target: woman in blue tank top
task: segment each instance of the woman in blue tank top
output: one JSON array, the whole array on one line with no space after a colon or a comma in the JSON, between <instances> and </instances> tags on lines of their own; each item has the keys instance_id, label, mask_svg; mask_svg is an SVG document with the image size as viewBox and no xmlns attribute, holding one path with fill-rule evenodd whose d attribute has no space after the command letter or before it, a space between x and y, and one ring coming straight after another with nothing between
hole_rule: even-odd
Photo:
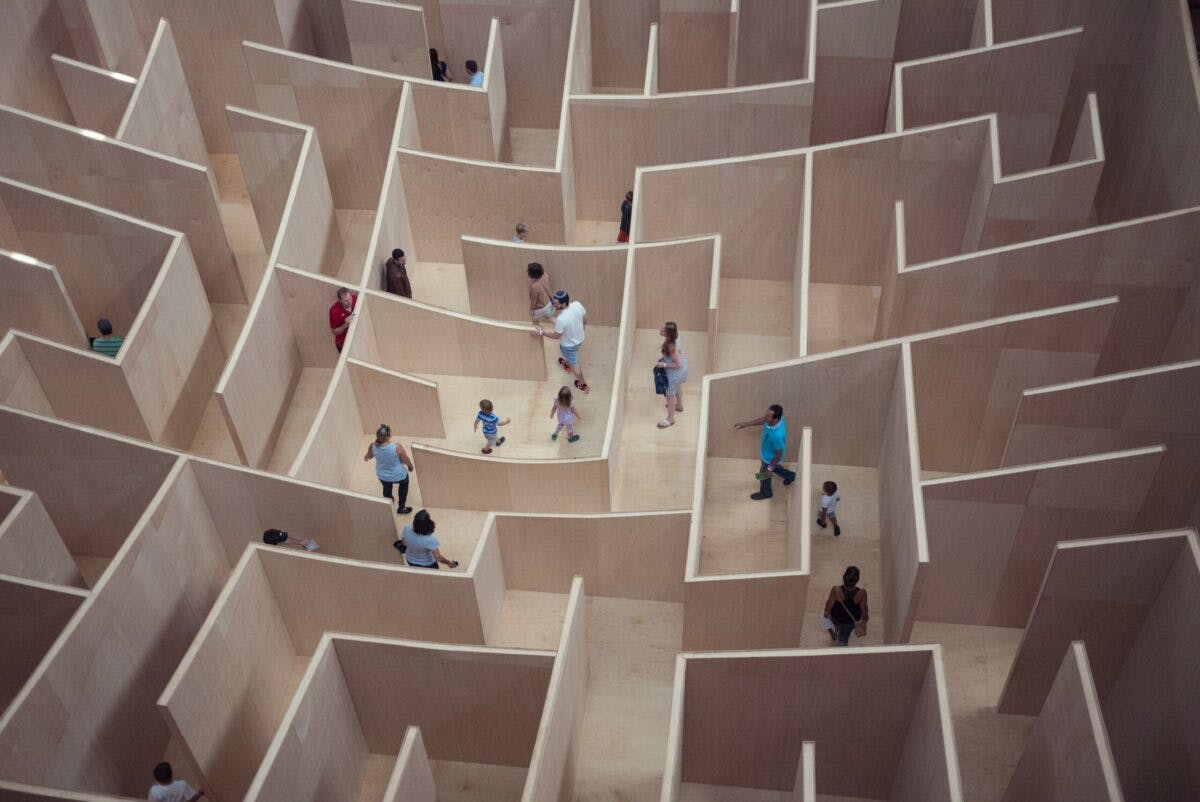
<instances>
[{"instance_id":1,"label":"woman in blue tank top","mask_svg":"<svg viewBox=\"0 0 1200 802\"><path fill-rule=\"evenodd\" d=\"M376 439L370 446L364 456L364 461L376 460L376 474L381 484L384 497L393 500L392 487L398 485L397 514L412 513L412 508L406 505L409 486L409 473L414 471L414 466L402 446L391 442L391 429L387 424L381 424L376 433Z\"/></svg>"}]
</instances>

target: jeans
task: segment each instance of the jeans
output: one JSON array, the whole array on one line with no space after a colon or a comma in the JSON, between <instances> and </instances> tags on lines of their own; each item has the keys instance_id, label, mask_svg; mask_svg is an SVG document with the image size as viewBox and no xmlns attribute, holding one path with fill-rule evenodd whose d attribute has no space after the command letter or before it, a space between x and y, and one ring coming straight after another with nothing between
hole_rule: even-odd
<instances>
[{"instance_id":1,"label":"jeans","mask_svg":"<svg viewBox=\"0 0 1200 802\"><path fill-rule=\"evenodd\" d=\"M423 568L428 569L439 570L439 564L436 562L431 565L427 565L415 564L407 561L406 558L406 562L409 567Z\"/></svg>"},{"instance_id":2,"label":"jeans","mask_svg":"<svg viewBox=\"0 0 1200 802\"><path fill-rule=\"evenodd\" d=\"M855 623L848 623L834 622L835 628L837 635L837 646L842 647L848 646L849 637L855 628Z\"/></svg>"},{"instance_id":3,"label":"jeans","mask_svg":"<svg viewBox=\"0 0 1200 802\"><path fill-rule=\"evenodd\" d=\"M383 496L392 501L392 488L394 484L398 486L397 510L401 510L405 507L409 489L409 477L397 482L392 482L380 480L383 491Z\"/></svg>"},{"instance_id":4,"label":"jeans","mask_svg":"<svg viewBox=\"0 0 1200 802\"><path fill-rule=\"evenodd\" d=\"M778 475L787 482L795 481L796 476L795 472L791 471L779 464L775 467L773 472ZM772 480L770 476L760 481L760 494L765 497L769 497L773 496L772 485ZM769 463L765 462L760 462L760 472L767 472Z\"/></svg>"}]
</instances>

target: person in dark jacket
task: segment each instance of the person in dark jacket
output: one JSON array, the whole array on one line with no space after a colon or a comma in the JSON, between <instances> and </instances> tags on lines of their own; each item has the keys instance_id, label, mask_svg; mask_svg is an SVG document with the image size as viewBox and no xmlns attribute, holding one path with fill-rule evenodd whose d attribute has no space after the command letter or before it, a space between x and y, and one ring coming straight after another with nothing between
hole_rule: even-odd
<instances>
[{"instance_id":1,"label":"person in dark jacket","mask_svg":"<svg viewBox=\"0 0 1200 802\"><path fill-rule=\"evenodd\" d=\"M412 298L412 290L406 267L406 260L404 251L398 248L392 251L392 256L385 264L385 287L387 292L408 298Z\"/></svg>"}]
</instances>

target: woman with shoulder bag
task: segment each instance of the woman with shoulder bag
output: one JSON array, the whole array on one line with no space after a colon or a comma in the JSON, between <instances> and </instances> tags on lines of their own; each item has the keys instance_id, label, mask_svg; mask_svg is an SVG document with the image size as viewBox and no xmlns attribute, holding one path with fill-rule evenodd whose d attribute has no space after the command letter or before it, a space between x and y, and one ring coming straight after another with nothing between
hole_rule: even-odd
<instances>
[{"instance_id":1,"label":"woman with shoulder bag","mask_svg":"<svg viewBox=\"0 0 1200 802\"><path fill-rule=\"evenodd\" d=\"M867 591L857 587L861 571L855 566L849 566L844 573L842 585L831 588L824 610L825 617L834 627L827 630L838 647L847 647L851 631L860 638L866 636L867 631L866 624L869 618Z\"/></svg>"}]
</instances>

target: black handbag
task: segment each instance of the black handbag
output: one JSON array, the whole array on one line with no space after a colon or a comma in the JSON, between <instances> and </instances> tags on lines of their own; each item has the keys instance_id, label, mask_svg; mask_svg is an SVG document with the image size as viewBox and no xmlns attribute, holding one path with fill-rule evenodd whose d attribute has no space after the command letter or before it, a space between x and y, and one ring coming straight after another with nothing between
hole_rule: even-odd
<instances>
[{"instance_id":1,"label":"black handbag","mask_svg":"<svg viewBox=\"0 0 1200 802\"><path fill-rule=\"evenodd\" d=\"M399 540L394 541L393 546L402 554L406 554L407 550L407 546L402 539L397 539Z\"/></svg>"},{"instance_id":2,"label":"black handbag","mask_svg":"<svg viewBox=\"0 0 1200 802\"><path fill-rule=\"evenodd\" d=\"M656 366L653 370L655 392L659 395L665 395L669 384L666 367L660 366Z\"/></svg>"}]
</instances>

